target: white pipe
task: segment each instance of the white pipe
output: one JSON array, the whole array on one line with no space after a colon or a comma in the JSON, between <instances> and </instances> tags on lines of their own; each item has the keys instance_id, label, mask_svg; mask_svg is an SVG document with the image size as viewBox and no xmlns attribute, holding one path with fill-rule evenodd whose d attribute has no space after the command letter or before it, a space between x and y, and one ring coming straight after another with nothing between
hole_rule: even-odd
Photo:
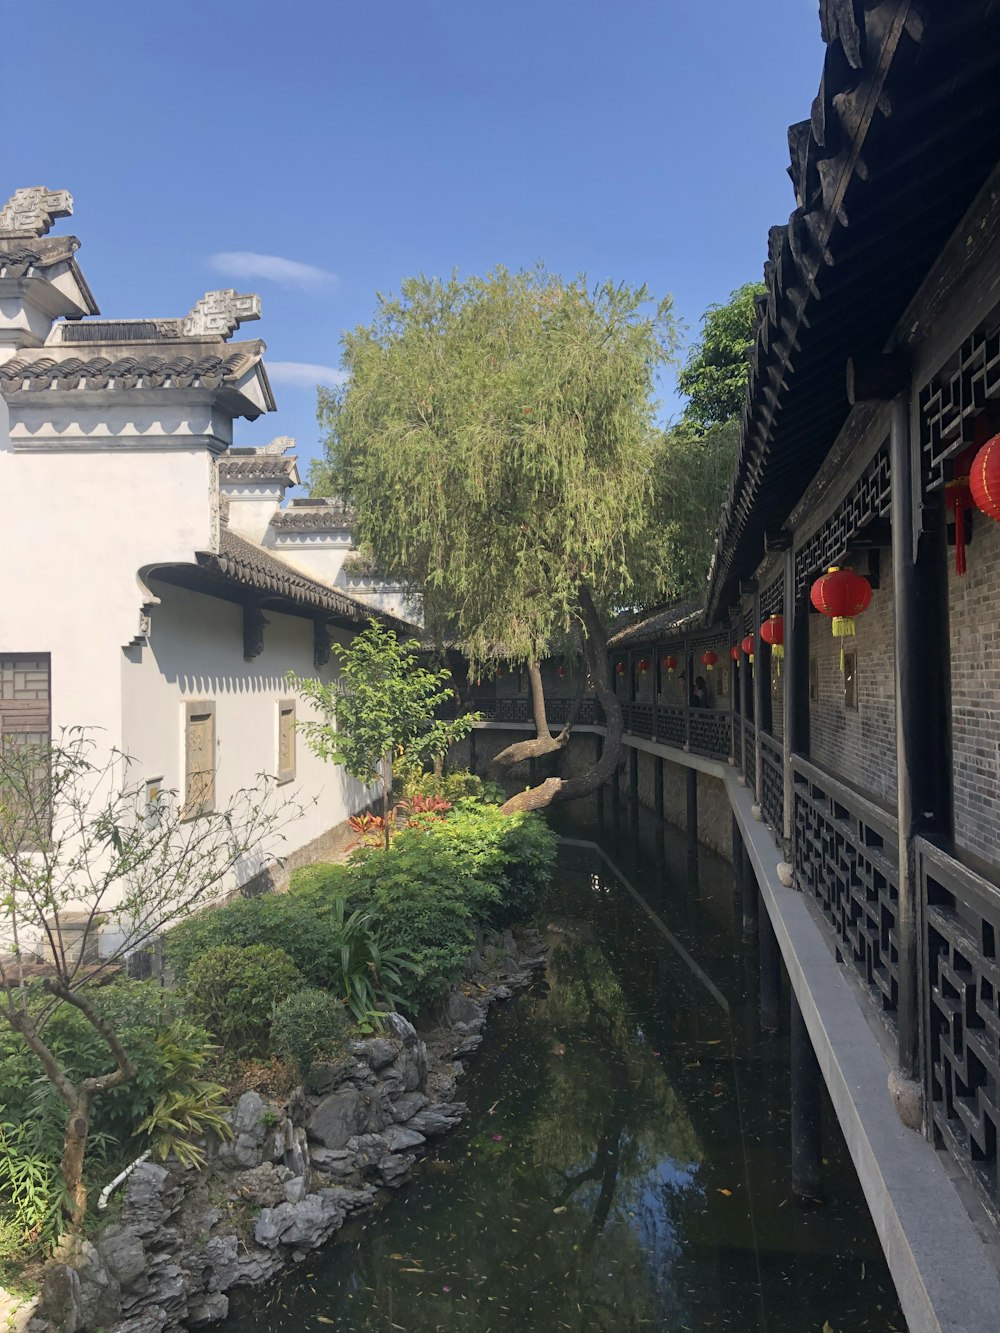
<instances>
[{"instance_id":1,"label":"white pipe","mask_svg":"<svg viewBox=\"0 0 1000 1333\"><path fill-rule=\"evenodd\" d=\"M98 1200L97 1207L99 1211L103 1211L107 1206L110 1196L116 1188L128 1178L135 1168L150 1157L150 1150L146 1150L109 1183L102 1191Z\"/></svg>"}]
</instances>

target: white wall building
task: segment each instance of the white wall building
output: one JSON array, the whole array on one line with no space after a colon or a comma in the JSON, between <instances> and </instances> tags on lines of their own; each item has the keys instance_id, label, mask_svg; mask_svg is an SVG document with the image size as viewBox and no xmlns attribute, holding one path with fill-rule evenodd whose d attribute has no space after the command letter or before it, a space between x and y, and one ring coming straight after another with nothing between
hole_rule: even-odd
<instances>
[{"instance_id":1,"label":"white wall building","mask_svg":"<svg viewBox=\"0 0 1000 1333\"><path fill-rule=\"evenodd\" d=\"M354 552L340 506L314 500L281 509L286 490L300 481L285 438L261 450L232 449L234 421L275 410L259 340L229 341L242 323L259 318L259 298L230 290L208 293L184 317L103 321L76 262L77 239L47 236L54 219L72 211L66 192L19 190L0 214L0 735L44 736L74 725L98 728L105 743L131 754L146 780L183 794L211 754L211 798L219 804L266 772L318 804L286 831L293 864L319 853L332 830L369 801L369 793L338 769L315 759L293 727L307 706L291 697L285 672L331 676L330 641L346 642L372 615L403 607L400 591L369 583L356 597L342 566Z\"/></svg>"}]
</instances>

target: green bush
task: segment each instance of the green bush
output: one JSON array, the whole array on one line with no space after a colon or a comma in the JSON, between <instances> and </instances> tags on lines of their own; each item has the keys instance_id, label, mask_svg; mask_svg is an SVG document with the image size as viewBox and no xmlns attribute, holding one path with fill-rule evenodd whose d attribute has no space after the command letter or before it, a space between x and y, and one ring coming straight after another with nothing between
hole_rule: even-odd
<instances>
[{"instance_id":1,"label":"green bush","mask_svg":"<svg viewBox=\"0 0 1000 1333\"><path fill-rule=\"evenodd\" d=\"M327 991L315 988L305 988L290 995L275 1008L271 1026L271 1050L281 1058L293 1060L304 1076L314 1063L323 1060L337 1061L345 1054L349 1017L344 1005Z\"/></svg>"},{"instance_id":2,"label":"green bush","mask_svg":"<svg viewBox=\"0 0 1000 1333\"><path fill-rule=\"evenodd\" d=\"M453 803L466 799L500 805L506 799L503 788L494 782L486 781L464 769L452 770L443 775L406 768L394 784L394 793L409 801L418 795L429 797L436 796Z\"/></svg>"},{"instance_id":3,"label":"green bush","mask_svg":"<svg viewBox=\"0 0 1000 1333\"><path fill-rule=\"evenodd\" d=\"M210 949L194 961L187 974L186 993L191 1012L203 1022L229 1053L263 1054L266 1048L273 1010L286 997L303 987L303 977L290 956L283 950L265 945L236 946L224 945Z\"/></svg>"},{"instance_id":4,"label":"green bush","mask_svg":"<svg viewBox=\"0 0 1000 1333\"><path fill-rule=\"evenodd\" d=\"M283 950L292 960L310 985L331 987L336 985L336 960L333 956L329 919L335 905L335 897L319 884L319 877L290 894L269 893L253 899L237 899L226 905L195 914L171 929L166 936L166 955L180 986L185 984L192 965L209 950L223 946L247 947L265 945ZM333 885L335 877L330 877L322 883ZM346 874L346 867L320 867L341 870Z\"/></svg>"},{"instance_id":5,"label":"green bush","mask_svg":"<svg viewBox=\"0 0 1000 1333\"><path fill-rule=\"evenodd\" d=\"M345 881L349 870L345 864L317 863L293 871L290 876L289 896L296 899L309 901L312 906L321 907L325 899L331 901L345 892Z\"/></svg>"}]
</instances>

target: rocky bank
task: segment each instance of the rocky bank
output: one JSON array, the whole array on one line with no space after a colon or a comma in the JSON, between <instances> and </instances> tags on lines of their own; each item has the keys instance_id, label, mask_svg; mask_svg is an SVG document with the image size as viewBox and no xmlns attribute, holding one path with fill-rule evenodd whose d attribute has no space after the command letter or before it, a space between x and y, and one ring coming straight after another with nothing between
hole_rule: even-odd
<instances>
[{"instance_id":1,"label":"rocky bank","mask_svg":"<svg viewBox=\"0 0 1000 1333\"><path fill-rule=\"evenodd\" d=\"M295 1088L284 1104L273 1104L254 1091L244 1093L231 1114L234 1140L214 1147L206 1171L187 1170L175 1163L142 1162L127 1179L119 1217L91 1240L77 1241L72 1256L48 1266L34 1312L24 1311L16 1324L34 1333L175 1333L227 1316L230 1288L263 1284L322 1244L355 1212L376 1203L381 1191L401 1187L430 1139L456 1126L468 1108L454 1096L467 1059L479 1046L489 1006L529 983L545 952L536 933L526 931L480 942L466 984L449 996L432 1024L418 1033L404 1017L389 1015L384 1033L355 1043L342 1063L314 1065L305 1086Z\"/></svg>"}]
</instances>

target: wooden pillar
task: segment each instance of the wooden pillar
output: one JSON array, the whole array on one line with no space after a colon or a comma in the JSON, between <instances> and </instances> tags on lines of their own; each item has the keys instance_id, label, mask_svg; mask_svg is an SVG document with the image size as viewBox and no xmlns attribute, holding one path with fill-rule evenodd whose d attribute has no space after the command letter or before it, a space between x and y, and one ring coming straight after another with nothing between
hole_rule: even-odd
<instances>
[{"instance_id":1,"label":"wooden pillar","mask_svg":"<svg viewBox=\"0 0 1000 1333\"><path fill-rule=\"evenodd\" d=\"M689 858L697 858L698 852L698 799L697 770L693 768L687 768L686 772L687 778L687 821L686 825L687 833L687 848Z\"/></svg>"},{"instance_id":2,"label":"wooden pillar","mask_svg":"<svg viewBox=\"0 0 1000 1333\"><path fill-rule=\"evenodd\" d=\"M792 1192L799 1199L814 1201L820 1199L821 1189L822 1142L821 1129L821 1073L798 1001L793 991L791 995L790 1046Z\"/></svg>"},{"instance_id":3,"label":"wooden pillar","mask_svg":"<svg viewBox=\"0 0 1000 1333\"><path fill-rule=\"evenodd\" d=\"M784 777L784 822L783 835L785 860L794 865L794 787L791 762L793 755L808 753L808 685L809 663L808 614L806 604L796 601L795 578L795 552L790 547L785 554L783 611L784 621L783 765Z\"/></svg>"},{"instance_id":4,"label":"wooden pillar","mask_svg":"<svg viewBox=\"0 0 1000 1333\"><path fill-rule=\"evenodd\" d=\"M660 756L655 756L654 761L654 807L656 818L663 821L664 815L664 759Z\"/></svg>"},{"instance_id":5,"label":"wooden pillar","mask_svg":"<svg viewBox=\"0 0 1000 1333\"><path fill-rule=\"evenodd\" d=\"M753 627L754 659L752 676L753 698L753 723L755 735L755 752L756 760L754 773L747 776L759 801L762 790L762 749L760 737L762 729L765 689L762 655L763 643L760 634L760 591L755 587L753 594Z\"/></svg>"},{"instance_id":6,"label":"wooden pillar","mask_svg":"<svg viewBox=\"0 0 1000 1333\"><path fill-rule=\"evenodd\" d=\"M890 455L896 711L897 805L899 832L899 891L896 922L899 946L898 1047L900 1071L907 1077L918 1078L920 1073L918 996L920 892L915 870L914 839L919 834L946 839L951 832L950 679L944 501L939 495L933 508L921 506L918 440L910 441L908 396L893 399L890 420Z\"/></svg>"},{"instance_id":7,"label":"wooden pillar","mask_svg":"<svg viewBox=\"0 0 1000 1333\"><path fill-rule=\"evenodd\" d=\"M740 726L744 729L741 738L741 771L745 782L748 786L752 785L754 779L753 774L748 771L747 760L747 749L745 741L748 720L750 716L750 703L752 684L750 663L748 657L742 653L742 640L744 636L740 635L741 655L739 665L739 679L738 686L740 693Z\"/></svg>"},{"instance_id":8,"label":"wooden pillar","mask_svg":"<svg viewBox=\"0 0 1000 1333\"><path fill-rule=\"evenodd\" d=\"M760 907L758 912L759 972L760 1000L760 1021L762 1029L772 1032L778 1031L780 1024L781 978L781 963L780 952L774 930L766 908Z\"/></svg>"}]
</instances>

